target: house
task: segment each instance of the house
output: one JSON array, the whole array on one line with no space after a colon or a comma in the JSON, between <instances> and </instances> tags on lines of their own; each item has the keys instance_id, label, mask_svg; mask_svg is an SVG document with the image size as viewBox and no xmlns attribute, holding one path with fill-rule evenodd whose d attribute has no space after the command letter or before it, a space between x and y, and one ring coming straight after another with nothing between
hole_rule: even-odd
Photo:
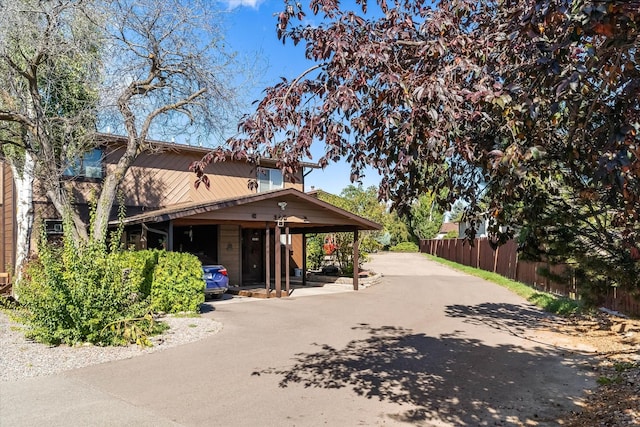
<instances>
[{"instance_id":1,"label":"house","mask_svg":"<svg viewBox=\"0 0 640 427\"><path fill-rule=\"evenodd\" d=\"M207 148L157 142L155 151L140 155L129 170L121 186L125 208L123 239L126 247L138 249L155 248L194 253L205 263L220 263L226 266L232 285L262 285L271 287L272 280L279 295L283 278L288 288L290 274L297 269L305 270L306 252L305 236L310 233L348 231L354 234L354 259L358 258L359 231L377 229L382 226L304 193L304 172L318 166L307 163L292 181L287 181L271 159L260 159L257 168L245 162L230 159L208 165L206 172L211 186L194 188L195 177L188 166L208 152ZM124 138L103 135L104 144L86 155L65 172L69 176L75 199L83 212L88 215L88 201L93 190L99 187L104 174L109 172L124 152ZM2 234L0 238L0 272L12 266L15 259L15 207L11 171L6 162L0 160ZM37 214L34 228L44 226L48 235L63 233L63 224L54 208L36 187L34 191L34 203ZM114 208L113 228L119 223ZM257 188L248 185L250 179L256 180ZM354 289L358 287L357 274L354 278Z\"/></svg>"},{"instance_id":2,"label":"house","mask_svg":"<svg viewBox=\"0 0 640 427\"><path fill-rule=\"evenodd\" d=\"M451 233L451 234L455 233L456 234L456 238L460 236L459 231L459 223L451 222L444 222L435 238L436 239L444 239L447 235Z\"/></svg>"}]
</instances>

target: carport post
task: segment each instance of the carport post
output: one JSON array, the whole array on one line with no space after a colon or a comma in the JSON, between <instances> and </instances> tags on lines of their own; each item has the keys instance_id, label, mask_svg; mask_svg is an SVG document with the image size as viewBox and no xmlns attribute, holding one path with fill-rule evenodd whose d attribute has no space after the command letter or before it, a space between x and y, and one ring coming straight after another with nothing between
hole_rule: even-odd
<instances>
[{"instance_id":1,"label":"carport post","mask_svg":"<svg viewBox=\"0 0 640 427\"><path fill-rule=\"evenodd\" d=\"M307 263L306 258L307 260L307 239L306 234L303 233L302 238L302 268L303 272L302 277L302 286L306 286L306 279Z\"/></svg>"},{"instance_id":2,"label":"carport post","mask_svg":"<svg viewBox=\"0 0 640 427\"><path fill-rule=\"evenodd\" d=\"M357 227L354 231L353 250L353 288L357 291L359 286L358 282L359 278L359 235Z\"/></svg>"},{"instance_id":3,"label":"carport post","mask_svg":"<svg viewBox=\"0 0 640 427\"><path fill-rule=\"evenodd\" d=\"M275 232L275 278L275 285L276 297L280 298L282 293L281 284L281 255L280 228L276 223Z\"/></svg>"},{"instance_id":4,"label":"carport post","mask_svg":"<svg viewBox=\"0 0 640 427\"><path fill-rule=\"evenodd\" d=\"M270 230L268 222L266 225L266 235L265 239L266 251L265 249L266 255L266 263L265 267L266 281L266 297L269 298L270 294Z\"/></svg>"},{"instance_id":5,"label":"carport post","mask_svg":"<svg viewBox=\"0 0 640 427\"><path fill-rule=\"evenodd\" d=\"M290 247L289 240L290 236L289 232L290 230L288 224L285 229L285 281L286 295L289 296L290 294Z\"/></svg>"},{"instance_id":6,"label":"carport post","mask_svg":"<svg viewBox=\"0 0 640 427\"><path fill-rule=\"evenodd\" d=\"M171 220L170 219L168 227L167 246L167 250L169 251L173 251L174 240L173 231L174 233L173 226L173 221Z\"/></svg>"}]
</instances>

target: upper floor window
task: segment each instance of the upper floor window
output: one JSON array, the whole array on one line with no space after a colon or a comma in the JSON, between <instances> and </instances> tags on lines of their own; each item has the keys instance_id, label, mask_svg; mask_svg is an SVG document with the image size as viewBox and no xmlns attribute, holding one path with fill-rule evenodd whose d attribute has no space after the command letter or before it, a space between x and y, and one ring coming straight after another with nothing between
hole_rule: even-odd
<instances>
[{"instance_id":1,"label":"upper floor window","mask_svg":"<svg viewBox=\"0 0 640 427\"><path fill-rule=\"evenodd\" d=\"M282 173L280 170L276 169L259 168L257 173L258 187L258 192L263 192L278 189L282 189L284 184L283 179Z\"/></svg>"},{"instance_id":2,"label":"upper floor window","mask_svg":"<svg viewBox=\"0 0 640 427\"><path fill-rule=\"evenodd\" d=\"M103 149L99 148L96 148L86 153L65 169L64 174L65 176L69 176L91 178L95 178L99 179L103 178Z\"/></svg>"}]
</instances>

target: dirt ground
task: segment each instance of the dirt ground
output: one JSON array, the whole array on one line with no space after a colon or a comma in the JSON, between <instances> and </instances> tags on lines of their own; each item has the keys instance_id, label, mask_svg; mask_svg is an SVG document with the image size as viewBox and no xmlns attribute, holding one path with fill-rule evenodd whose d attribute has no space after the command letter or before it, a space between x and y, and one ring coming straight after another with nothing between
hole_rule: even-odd
<instances>
[{"instance_id":1,"label":"dirt ground","mask_svg":"<svg viewBox=\"0 0 640 427\"><path fill-rule=\"evenodd\" d=\"M563 425L572 427L595 426L640 426L640 320L622 318L604 313L599 313L593 316L584 316L550 321L548 326L542 334L559 346L564 346L588 353L592 353L599 386L590 393L582 410L567 414Z\"/></svg>"}]
</instances>

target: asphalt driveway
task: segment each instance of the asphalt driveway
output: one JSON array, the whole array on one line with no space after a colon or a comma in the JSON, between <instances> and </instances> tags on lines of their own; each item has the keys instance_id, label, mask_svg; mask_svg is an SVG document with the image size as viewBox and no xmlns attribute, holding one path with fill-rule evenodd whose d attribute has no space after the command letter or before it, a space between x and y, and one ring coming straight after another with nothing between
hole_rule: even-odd
<instances>
[{"instance_id":1,"label":"asphalt driveway","mask_svg":"<svg viewBox=\"0 0 640 427\"><path fill-rule=\"evenodd\" d=\"M426 426L529 425L556 425L559 414L574 409L584 390L594 385L579 355L547 345L536 338L536 329L544 315L517 296L493 284L442 267L417 254L381 254L374 257L368 266L385 275L381 283L360 291L254 301L240 304L224 301L210 303L210 311L204 314L224 323L223 331L207 339L161 352L24 381L0 384L0 426L54 425L219 426L291 426L422 425Z\"/></svg>"}]
</instances>

